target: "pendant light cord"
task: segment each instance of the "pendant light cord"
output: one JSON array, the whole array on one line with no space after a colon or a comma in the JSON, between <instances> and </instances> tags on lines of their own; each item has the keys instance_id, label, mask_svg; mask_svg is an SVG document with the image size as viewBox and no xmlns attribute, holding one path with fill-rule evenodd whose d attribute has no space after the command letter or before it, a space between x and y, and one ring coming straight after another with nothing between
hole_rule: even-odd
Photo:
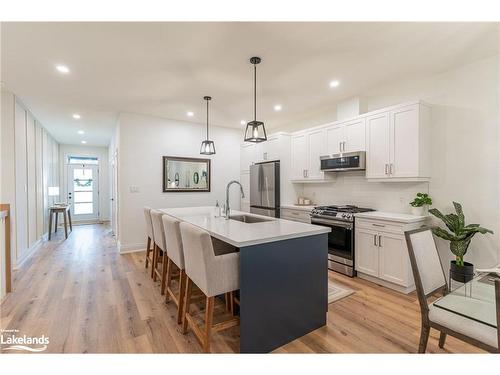
<instances>
[{"instance_id":1,"label":"pendant light cord","mask_svg":"<svg viewBox=\"0 0 500 375\"><path fill-rule=\"evenodd\" d=\"M256 121L256 64L254 64L254 121Z\"/></svg>"},{"instance_id":2,"label":"pendant light cord","mask_svg":"<svg viewBox=\"0 0 500 375\"><path fill-rule=\"evenodd\" d=\"M208 141L209 137L209 128L208 130L209 124L209 100L206 100L207 104L207 138L206 138Z\"/></svg>"}]
</instances>

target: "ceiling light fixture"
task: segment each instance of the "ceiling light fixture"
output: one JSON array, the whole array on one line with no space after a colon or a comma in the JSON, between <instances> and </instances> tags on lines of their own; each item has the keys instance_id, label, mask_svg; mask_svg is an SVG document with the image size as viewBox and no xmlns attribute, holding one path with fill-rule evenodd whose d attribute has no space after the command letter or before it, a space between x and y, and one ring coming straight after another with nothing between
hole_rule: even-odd
<instances>
[{"instance_id":1,"label":"ceiling light fixture","mask_svg":"<svg viewBox=\"0 0 500 375\"><path fill-rule=\"evenodd\" d=\"M82 144L86 144L87 142L84 140L81 141Z\"/></svg>"},{"instance_id":2,"label":"ceiling light fixture","mask_svg":"<svg viewBox=\"0 0 500 375\"><path fill-rule=\"evenodd\" d=\"M193 117L194 115L194 113L190 111L189 111L185 114L189 117Z\"/></svg>"},{"instance_id":3,"label":"ceiling light fixture","mask_svg":"<svg viewBox=\"0 0 500 375\"><path fill-rule=\"evenodd\" d=\"M82 130L79 130L77 133L81 135L85 134L86 133Z\"/></svg>"},{"instance_id":4,"label":"ceiling light fixture","mask_svg":"<svg viewBox=\"0 0 500 375\"><path fill-rule=\"evenodd\" d=\"M275 105L274 106L274 110L276 111L280 111L282 110L282 106L279 104Z\"/></svg>"},{"instance_id":5,"label":"ceiling light fixture","mask_svg":"<svg viewBox=\"0 0 500 375\"><path fill-rule=\"evenodd\" d=\"M329 84L329 85L331 88L335 88L339 86L340 82L337 80L332 80Z\"/></svg>"},{"instance_id":6,"label":"ceiling light fixture","mask_svg":"<svg viewBox=\"0 0 500 375\"><path fill-rule=\"evenodd\" d=\"M75 119L81 119L81 116L78 114L74 114L71 116Z\"/></svg>"},{"instance_id":7,"label":"ceiling light fixture","mask_svg":"<svg viewBox=\"0 0 500 375\"><path fill-rule=\"evenodd\" d=\"M64 74L68 74L70 71L68 67L64 65L57 65L56 68L59 72Z\"/></svg>"},{"instance_id":8,"label":"ceiling light fixture","mask_svg":"<svg viewBox=\"0 0 500 375\"><path fill-rule=\"evenodd\" d=\"M267 139L266 131L265 129L264 122L258 121L256 119L256 67L261 61L261 57L252 57L249 62L254 65L254 120L247 123L244 141L247 142L252 142L256 143L266 141Z\"/></svg>"},{"instance_id":9,"label":"ceiling light fixture","mask_svg":"<svg viewBox=\"0 0 500 375\"><path fill-rule=\"evenodd\" d=\"M216 153L215 148L214 142L210 140L209 139L209 103L212 98L209 96L204 96L204 98L203 98L206 102L207 111L206 112L206 138L207 139L202 142L200 150L200 154L207 155L211 155Z\"/></svg>"}]
</instances>

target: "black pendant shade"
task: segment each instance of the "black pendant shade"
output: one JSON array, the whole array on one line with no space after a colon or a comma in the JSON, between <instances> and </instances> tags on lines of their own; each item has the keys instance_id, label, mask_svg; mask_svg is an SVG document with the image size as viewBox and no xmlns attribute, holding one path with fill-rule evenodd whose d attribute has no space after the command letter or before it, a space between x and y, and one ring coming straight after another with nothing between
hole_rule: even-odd
<instances>
[{"instance_id":1,"label":"black pendant shade","mask_svg":"<svg viewBox=\"0 0 500 375\"><path fill-rule=\"evenodd\" d=\"M212 98L210 96L206 96L205 95L204 100L206 100L207 110L207 133L206 138L207 139L202 142L200 150L200 154L207 155L212 155L216 153L214 141L209 140L209 130L208 132L209 126L209 102Z\"/></svg>"},{"instance_id":2,"label":"black pendant shade","mask_svg":"<svg viewBox=\"0 0 500 375\"><path fill-rule=\"evenodd\" d=\"M256 120L256 65L260 63L261 59L258 57L253 57L249 60L254 66L254 120L247 123L246 128L244 142L252 142L257 143L262 142L267 140L267 136L265 128L264 123Z\"/></svg>"}]
</instances>

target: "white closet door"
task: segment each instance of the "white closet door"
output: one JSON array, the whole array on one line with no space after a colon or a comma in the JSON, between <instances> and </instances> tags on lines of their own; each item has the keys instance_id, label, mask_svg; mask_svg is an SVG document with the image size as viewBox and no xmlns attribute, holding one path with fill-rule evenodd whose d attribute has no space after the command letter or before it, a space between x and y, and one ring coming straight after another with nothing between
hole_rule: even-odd
<instances>
[{"instance_id":1,"label":"white closet door","mask_svg":"<svg viewBox=\"0 0 500 375\"><path fill-rule=\"evenodd\" d=\"M16 183L16 252L15 263L24 256L28 247L28 220L27 181L26 124L26 112L22 106L16 100L15 109L15 161Z\"/></svg>"},{"instance_id":2,"label":"white closet door","mask_svg":"<svg viewBox=\"0 0 500 375\"><path fill-rule=\"evenodd\" d=\"M35 141L36 155L36 207L37 234L36 232L37 239L41 238L43 234L44 211L43 186L43 151L42 147L43 129L40 123L36 121Z\"/></svg>"}]
</instances>

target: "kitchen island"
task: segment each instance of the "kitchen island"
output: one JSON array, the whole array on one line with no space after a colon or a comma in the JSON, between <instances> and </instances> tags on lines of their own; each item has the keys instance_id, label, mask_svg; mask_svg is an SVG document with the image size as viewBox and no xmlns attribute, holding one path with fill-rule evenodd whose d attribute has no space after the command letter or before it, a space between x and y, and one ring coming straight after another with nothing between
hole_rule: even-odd
<instances>
[{"instance_id":1,"label":"kitchen island","mask_svg":"<svg viewBox=\"0 0 500 375\"><path fill-rule=\"evenodd\" d=\"M231 211L232 220L214 216L214 207L191 207L187 208L169 208L161 210L167 214L206 230L215 238L238 248L240 252L240 353L265 353L273 350L326 324L327 302L327 235L329 228L235 211ZM256 221L245 222L241 220Z\"/></svg>"}]
</instances>

